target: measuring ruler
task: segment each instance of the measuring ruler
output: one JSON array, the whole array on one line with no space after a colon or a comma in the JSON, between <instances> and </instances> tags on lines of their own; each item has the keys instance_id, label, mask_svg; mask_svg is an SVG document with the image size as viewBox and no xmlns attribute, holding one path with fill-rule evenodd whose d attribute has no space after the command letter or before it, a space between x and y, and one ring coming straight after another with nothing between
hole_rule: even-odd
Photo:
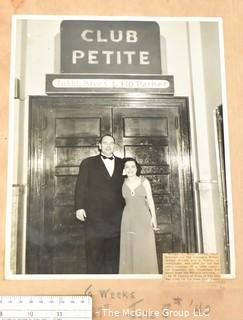
<instances>
[{"instance_id":1,"label":"measuring ruler","mask_svg":"<svg viewBox=\"0 0 243 320\"><path fill-rule=\"evenodd\" d=\"M92 298L89 296L0 296L0 320L92 320Z\"/></svg>"}]
</instances>

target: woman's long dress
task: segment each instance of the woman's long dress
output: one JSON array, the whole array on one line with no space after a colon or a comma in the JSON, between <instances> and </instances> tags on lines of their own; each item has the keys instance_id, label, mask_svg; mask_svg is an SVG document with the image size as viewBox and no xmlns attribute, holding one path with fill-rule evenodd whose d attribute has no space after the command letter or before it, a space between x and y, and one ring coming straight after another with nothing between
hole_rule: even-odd
<instances>
[{"instance_id":1,"label":"woman's long dress","mask_svg":"<svg viewBox=\"0 0 243 320\"><path fill-rule=\"evenodd\" d=\"M120 263L119 274L158 274L158 265L156 251L154 232L151 225L151 215L146 200L146 191L143 183L144 179L141 177L141 183L132 191L125 181L122 188L122 193L126 203L123 213L121 225L120 259Z\"/></svg>"}]
</instances>

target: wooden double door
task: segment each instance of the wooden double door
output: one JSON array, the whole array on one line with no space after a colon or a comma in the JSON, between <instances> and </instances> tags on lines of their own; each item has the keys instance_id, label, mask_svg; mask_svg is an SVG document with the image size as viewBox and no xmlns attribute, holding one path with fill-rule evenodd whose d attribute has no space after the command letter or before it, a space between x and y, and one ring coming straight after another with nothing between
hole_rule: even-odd
<instances>
[{"instance_id":1,"label":"wooden double door","mask_svg":"<svg viewBox=\"0 0 243 320\"><path fill-rule=\"evenodd\" d=\"M30 97L29 135L30 139L29 152L29 184L26 253L26 274L83 274L87 271L84 248L84 235L83 224L76 219L74 212L74 193L77 174L81 160L98 153L97 144L101 136L107 133L112 134L116 141L115 155L122 157L134 156L142 166L142 174L150 180L155 202L157 218L160 230L156 235L156 243L160 272L162 272L162 253L177 252L195 252L195 235L191 172L190 164L188 106L186 98L155 96L146 96L142 98L120 97L105 95L89 96L85 95L76 97L46 96Z\"/></svg>"}]
</instances>

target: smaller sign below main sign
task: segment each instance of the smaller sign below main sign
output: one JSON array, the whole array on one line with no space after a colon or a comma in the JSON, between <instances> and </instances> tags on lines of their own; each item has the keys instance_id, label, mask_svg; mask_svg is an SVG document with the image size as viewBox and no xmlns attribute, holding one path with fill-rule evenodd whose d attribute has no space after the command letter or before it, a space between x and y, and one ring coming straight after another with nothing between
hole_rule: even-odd
<instances>
[{"instance_id":1,"label":"smaller sign below main sign","mask_svg":"<svg viewBox=\"0 0 243 320\"><path fill-rule=\"evenodd\" d=\"M136 74L162 74L161 65L160 32L159 23L152 21L108 21L74 20L64 20L61 24L61 73L91 73Z\"/></svg>"},{"instance_id":2,"label":"smaller sign below main sign","mask_svg":"<svg viewBox=\"0 0 243 320\"><path fill-rule=\"evenodd\" d=\"M90 75L64 74L46 74L46 94L54 94L58 93L65 94L76 94L84 92L132 92L130 91L139 92L160 93L169 95L174 94L174 89L173 76L148 76L150 77L142 76L126 77L118 75L111 78L110 76L100 75L95 77Z\"/></svg>"},{"instance_id":3,"label":"smaller sign below main sign","mask_svg":"<svg viewBox=\"0 0 243 320\"><path fill-rule=\"evenodd\" d=\"M152 88L150 89L157 88L164 89L169 88L170 84L168 80L155 80L147 79L149 80L140 79L142 80L136 79L107 79L109 80L103 79L67 79L54 79L52 83L55 88L111 88L127 88L125 89L134 88Z\"/></svg>"}]
</instances>

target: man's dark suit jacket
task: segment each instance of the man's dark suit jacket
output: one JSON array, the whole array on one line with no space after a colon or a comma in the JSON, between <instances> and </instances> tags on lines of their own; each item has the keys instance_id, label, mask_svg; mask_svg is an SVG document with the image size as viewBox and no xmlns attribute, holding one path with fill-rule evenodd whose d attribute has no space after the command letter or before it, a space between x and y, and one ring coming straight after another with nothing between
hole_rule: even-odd
<instances>
[{"instance_id":1,"label":"man's dark suit jacket","mask_svg":"<svg viewBox=\"0 0 243 320\"><path fill-rule=\"evenodd\" d=\"M90 157L82 161L80 165L76 186L75 197L75 209L85 209L87 216L85 220L86 234L89 236L108 238L119 236L122 212L124 207L124 200L122 196L122 188L123 178L122 174L123 168L123 163L122 159L115 157L115 169L111 178L102 160L100 155L96 156Z\"/></svg>"}]
</instances>

